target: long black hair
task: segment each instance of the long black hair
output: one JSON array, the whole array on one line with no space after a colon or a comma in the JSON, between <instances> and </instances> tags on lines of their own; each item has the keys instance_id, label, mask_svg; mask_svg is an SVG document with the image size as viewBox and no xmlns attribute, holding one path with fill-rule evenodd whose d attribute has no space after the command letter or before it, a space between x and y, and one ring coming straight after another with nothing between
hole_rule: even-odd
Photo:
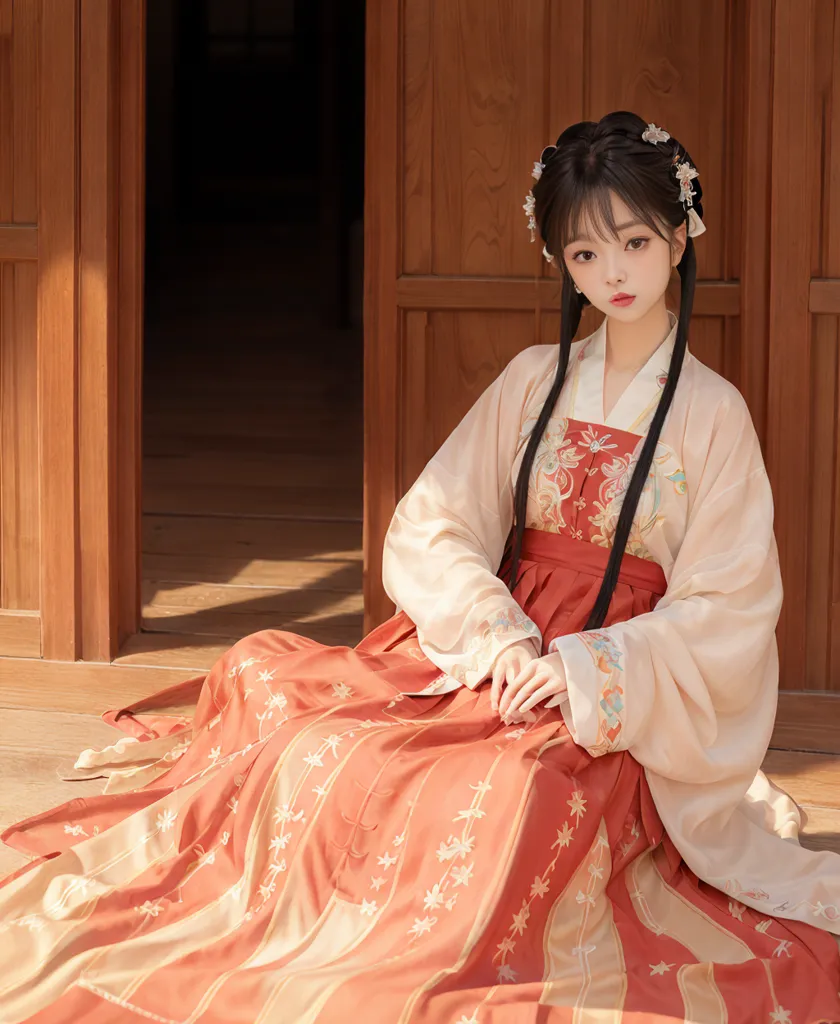
<instances>
[{"instance_id":1,"label":"long black hair","mask_svg":"<svg viewBox=\"0 0 840 1024\"><path fill-rule=\"evenodd\" d=\"M531 433L517 477L514 494L514 525L505 558L511 557L507 571L509 590L515 590L525 524L529 479L535 456L565 380L572 341L578 328L587 297L576 292L562 256L565 247L578 237L587 213L601 237L606 238L603 228L617 239L610 192L615 192L638 218L670 243L660 224L673 230L688 222L688 214L680 198L681 188L676 167L684 161L696 166L687 152L674 137L653 144L641 138L648 124L633 112L615 111L597 122L583 121L568 127L542 155L543 172L533 188L535 218L543 240L563 278L559 359L554 381ZM637 506L648 476L664 422L671 405L684 361L696 279L696 260L693 241L686 230L686 245L677 269L681 279L681 298L676 338L665 384L622 503L604 579L585 626L587 630L600 628L606 618ZM691 181L693 207L702 218L702 189L697 177Z\"/></svg>"}]
</instances>

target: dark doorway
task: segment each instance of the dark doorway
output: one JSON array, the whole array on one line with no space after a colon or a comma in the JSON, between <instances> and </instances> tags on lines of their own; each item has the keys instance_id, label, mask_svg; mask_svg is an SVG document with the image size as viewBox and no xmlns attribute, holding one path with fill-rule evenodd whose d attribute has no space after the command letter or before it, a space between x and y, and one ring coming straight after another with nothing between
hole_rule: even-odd
<instances>
[{"instance_id":1,"label":"dark doorway","mask_svg":"<svg viewBox=\"0 0 840 1024\"><path fill-rule=\"evenodd\" d=\"M143 633L128 645L149 663L206 666L235 639L262 628L288 629L327 643L355 643L361 635L362 439L362 337L361 322L364 112L364 1L351 0L148 0L147 219L143 441L144 445Z\"/></svg>"}]
</instances>

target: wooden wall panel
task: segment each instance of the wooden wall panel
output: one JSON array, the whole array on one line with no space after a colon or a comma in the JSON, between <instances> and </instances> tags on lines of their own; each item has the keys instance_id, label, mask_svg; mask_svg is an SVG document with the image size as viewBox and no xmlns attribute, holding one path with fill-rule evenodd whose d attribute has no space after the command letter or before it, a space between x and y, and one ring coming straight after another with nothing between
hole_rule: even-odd
<instances>
[{"instance_id":1,"label":"wooden wall panel","mask_svg":"<svg viewBox=\"0 0 840 1024\"><path fill-rule=\"evenodd\" d=\"M2 442L0 459L0 609L40 609L40 539L37 360L36 308L37 270L35 263L0 264L0 438Z\"/></svg>"},{"instance_id":2,"label":"wooden wall panel","mask_svg":"<svg viewBox=\"0 0 840 1024\"><path fill-rule=\"evenodd\" d=\"M487 276L529 273L534 264L527 233L515 229L523 224L521 202L511 193L510 182L522 176L521 156L542 137L545 113L541 105L527 100L543 90L545 27L548 5L507 0L489 5L483 0L457 0L434 6L430 25L417 41L422 53L415 54L413 36L405 34L406 68L412 70L413 110L422 115L416 124L405 120L405 157L424 152L420 168L411 170L411 179L421 194L431 196L426 222L416 215L405 219L406 265L421 266L424 258L432 273ZM406 4L407 21L417 17L412 8L430 8L412 0ZM430 45L434 60L422 60Z\"/></svg>"},{"instance_id":3,"label":"wooden wall panel","mask_svg":"<svg viewBox=\"0 0 840 1024\"><path fill-rule=\"evenodd\" d=\"M477 311L440 311L429 313L410 311L406 315L402 394L406 397L402 407L401 447L403 454L400 484L402 492L409 487L430 457L461 419L464 409L473 403L516 353L534 342L535 320L533 313L513 312L496 313L489 321L486 313Z\"/></svg>"},{"instance_id":4,"label":"wooden wall panel","mask_svg":"<svg viewBox=\"0 0 840 1024\"><path fill-rule=\"evenodd\" d=\"M802 457L802 438L811 435L811 346L809 312L810 263L813 225L811 218L815 163L791 158L790 154L817 153L811 105L812 75L811 48L813 44L815 0L803 0L795 6L780 3L775 6L772 153L773 170L770 199L770 313L768 337L768 414L765 452L774 492L783 578L790 598L784 603L778 631L781 653L781 674L789 687L801 678L805 655L808 534L803 522L803 500L811 489L808 459ZM796 359L791 359L791 340L796 339Z\"/></svg>"},{"instance_id":5,"label":"wooden wall panel","mask_svg":"<svg viewBox=\"0 0 840 1024\"><path fill-rule=\"evenodd\" d=\"M116 516L116 394L117 354L119 149L116 141L118 129L119 6L99 0L80 0L80 138L84 150L79 179L79 329L78 352L79 378L79 502L81 614L81 656L86 660L111 660L117 635Z\"/></svg>"},{"instance_id":6,"label":"wooden wall panel","mask_svg":"<svg viewBox=\"0 0 840 1024\"><path fill-rule=\"evenodd\" d=\"M0 0L0 627L0 654L70 660L80 657L108 660L116 653L119 637L136 628L139 545L139 388L142 311L143 52L144 0Z\"/></svg>"},{"instance_id":7,"label":"wooden wall panel","mask_svg":"<svg viewBox=\"0 0 840 1024\"><path fill-rule=\"evenodd\" d=\"M118 319L116 420L117 492L116 527L117 549L115 565L118 589L118 632L112 639L112 649L137 630L141 612L140 586L141 576L141 525L142 517L141 464L142 358L144 311L145 154L146 96L145 0L121 0L119 24L119 194Z\"/></svg>"},{"instance_id":8,"label":"wooden wall panel","mask_svg":"<svg viewBox=\"0 0 840 1024\"><path fill-rule=\"evenodd\" d=\"M79 26L77 5L63 0L42 0L39 51L39 94L38 145L40 186L39 193L39 239L37 319L39 346L39 401L41 544L41 600L44 657L56 660L75 660L79 652L79 565L77 473L76 469L78 429L76 340L78 332L78 229L75 170L78 158L77 115L77 57L75 43Z\"/></svg>"},{"instance_id":9,"label":"wooden wall panel","mask_svg":"<svg viewBox=\"0 0 840 1024\"><path fill-rule=\"evenodd\" d=\"M40 606L40 570L38 450L37 341L35 316L36 300L36 265L15 257L0 264L0 608L8 610L37 610ZM38 216L37 119L37 69L39 3L18 3L13 22L10 2L0 25L0 131L3 142L0 158L0 224L27 226L21 229L33 231ZM40 653L40 639L35 640L37 621L28 619L22 634L34 642L34 650ZM20 652L18 640L12 645Z\"/></svg>"},{"instance_id":10,"label":"wooden wall panel","mask_svg":"<svg viewBox=\"0 0 840 1024\"><path fill-rule=\"evenodd\" d=\"M803 672L792 679L792 687L840 692L840 516L840 361L838 354L840 327L838 316L818 311L819 297L812 285L816 278L840 283L840 108L840 6L833 0L817 0L814 11L813 58L811 62L812 88L808 97L815 152L821 156L809 169L813 179L810 208L810 265L802 268L810 283L810 389L802 438L808 437L807 454L808 488L803 505L806 518L807 550ZM797 344L795 351L807 353L809 348ZM800 171L807 177L809 172L803 166Z\"/></svg>"}]
</instances>

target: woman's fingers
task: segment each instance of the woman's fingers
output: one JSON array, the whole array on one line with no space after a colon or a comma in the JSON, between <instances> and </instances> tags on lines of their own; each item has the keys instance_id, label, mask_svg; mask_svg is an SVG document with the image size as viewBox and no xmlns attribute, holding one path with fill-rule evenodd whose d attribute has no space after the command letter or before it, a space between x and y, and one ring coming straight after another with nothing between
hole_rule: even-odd
<instances>
[{"instance_id":1,"label":"woman's fingers","mask_svg":"<svg viewBox=\"0 0 840 1024\"><path fill-rule=\"evenodd\" d=\"M503 684L505 677L505 663L504 659L500 659L494 667L492 675L491 689L490 694L491 706L493 710L498 710Z\"/></svg>"},{"instance_id":2,"label":"woman's fingers","mask_svg":"<svg viewBox=\"0 0 840 1024\"><path fill-rule=\"evenodd\" d=\"M520 712L524 713L530 711L538 704L559 692L555 682L552 679L545 683L534 693L523 702L520 707Z\"/></svg>"},{"instance_id":3,"label":"woman's fingers","mask_svg":"<svg viewBox=\"0 0 840 1024\"><path fill-rule=\"evenodd\" d=\"M545 675L538 673L533 677L515 688L508 688L505 694L506 699L509 692L513 694L502 713L504 718L508 718L513 714L518 713L525 709L523 704L546 683Z\"/></svg>"},{"instance_id":4,"label":"woman's fingers","mask_svg":"<svg viewBox=\"0 0 840 1024\"><path fill-rule=\"evenodd\" d=\"M504 718L507 714L509 710L511 702L520 691L522 687L530 681L538 670L536 663L532 661L523 666L520 672L514 674L512 678L506 687L499 702L499 714Z\"/></svg>"}]
</instances>

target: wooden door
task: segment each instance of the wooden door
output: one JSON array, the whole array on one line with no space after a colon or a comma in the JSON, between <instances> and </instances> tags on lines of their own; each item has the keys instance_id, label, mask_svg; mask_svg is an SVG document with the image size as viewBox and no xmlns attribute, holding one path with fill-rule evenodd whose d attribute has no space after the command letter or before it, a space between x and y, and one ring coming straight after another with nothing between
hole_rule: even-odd
<instances>
[{"instance_id":1,"label":"wooden door","mask_svg":"<svg viewBox=\"0 0 840 1024\"><path fill-rule=\"evenodd\" d=\"M478 394L516 352L533 343L557 340L559 320L557 280L529 240L522 207L533 161L567 124L627 108L668 129L688 146L702 174L707 232L700 241L691 346L696 356L739 386L751 407L773 481L786 599L780 630L785 721L839 722L840 646L840 579L837 315L840 311L840 200L840 20L837 0L806 0L799 4L710 0L701 7L654 0L628 5L612 0L402 0L368 0L368 96L366 220L366 594L370 626L392 611L380 583L382 541L395 503ZM599 314L589 313L580 335L593 330Z\"/></svg>"},{"instance_id":2,"label":"wooden door","mask_svg":"<svg viewBox=\"0 0 840 1024\"><path fill-rule=\"evenodd\" d=\"M143 0L0 0L0 487L0 654L68 660L110 660L122 635L135 629L138 612L139 516L139 368L142 274Z\"/></svg>"}]
</instances>

